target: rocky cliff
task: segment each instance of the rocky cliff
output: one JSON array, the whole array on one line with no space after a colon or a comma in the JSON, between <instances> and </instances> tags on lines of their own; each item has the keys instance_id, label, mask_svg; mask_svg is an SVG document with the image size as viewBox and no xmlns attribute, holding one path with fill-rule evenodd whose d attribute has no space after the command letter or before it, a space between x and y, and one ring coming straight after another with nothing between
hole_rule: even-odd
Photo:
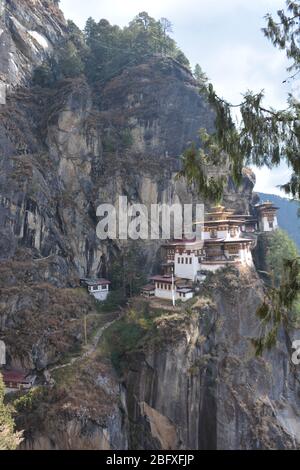
<instances>
[{"instance_id":1,"label":"rocky cliff","mask_svg":"<svg viewBox=\"0 0 300 470\"><path fill-rule=\"evenodd\" d=\"M42 63L46 56L53 53L57 41L61 38L65 31L65 21L62 13L58 7L58 3L52 0L1 0L0 5L0 81L6 85L9 91L21 85L26 85L31 78L32 72L34 68Z\"/></svg>"},{"instance_id":2,"label":"rocky cliff","mask_svg":"<svg viewBox=\"0 0 300 470\"><path fill-rule=\"evenodd\" d=\"M88 335L92 335L103 320L89 296L77 287L81 276L107 276L112 262L122 254L124 246L118 242L101 242L96 235L96 208L102 203L116 204L119 195L126 195L131 203L142 203L149 207L152 203L204 202L183 180L174 180L180 166L180 156L190 142L197 141L199 128L213 129L214 114L189 71L174 60L155 56L138 65L128 66L108 81L91 85L84 76L58 82L55 88L33 87L30 79L33 69L55 50L55 45L64 34L65 22L56 2L43 0L8 0L2 3L0 33L0 79L7 84L7 100L0 110L0 336L7 343L9 364L42 372L80 351L83 345L83 317L88 318ZM241 280L233 276L232 284L213 283L210 303L188 314L160 316L153 339L138 353L130 355L122 387L111 366L109 356L96 355L56 377L56 386L25 402L18 403L18 425L27 431L24 448L242 448L291 447L293 443L285 421L286 416L294 417L293 407L297 405L295 376L289 372L285 342L268 360L254 359L249 340L255 334L255 308L261 297L261 289L256 278ZM245 171L243 185L237 189L229 177L223 203L240 212L248 211L254 182L252 172ZM159 245L158 241L144 243L139 247L140 261L146 275L154 269ZM228 162L222 158L218 168L228 172Z\"/></svg>"},{"instance_id":3,"label":"rocky cliff","mask_svg":"<svg viewBox=\"0 0 300 470\"><path fill-rule=\"evenodd\" d=\"M20 2L11 0L4 4L4 35L15 52L16 76L12 78L10 68L6 69L5 81L23 86L8 94L6 105L0 107L0 144L1 148L0 171L0 252L2 271L1 284L4 289L14 289L14 302L2 304L3 329L9 320L24 309L24 291L28 291L28 285L37 292L39 284L47 283L55 287L75 287L80 276L107 275L111 262L123 248L116 242L101 242L96 235L96 207L102 203L117 203L119 195L127 195L129 202L142 202L148 207L153 203L195 202L200 199L183 181L175 181L175 176L180 166L179 156L190 142L197 139L199 127L213 128L214 115L205 98L201 95L190 72L173 60L154 57L146 63L127 68L108 82L91 87L84 77L60 82L55 89L33 88L27 78L30 69L39 63L43 55L32 57L32 46L37 46L28 31L35 31L53 44L63 32L64 20L55 3L35 1ZM244 188L237 188L229 181L224 200L236 209L247 210L254 182L246 175ZM141 247L140 255L146 274L151 274L159 242L148 242ZM35 310L37 300L30 294ZM17 39L24 32L24 42ZM14 30L17 23L19 35Z\"/></svg>"},{"instance_id":4,"label":"rocky cliff","mask_svg":"<svg viewBox=\"0 0 300 470\"><path fill-rule=\"evenodd\" d=\"M140 350L129 355L125 381L127 393L127 403L130 426L130 444L133 448L146 449L298 449L300 442L299 413L299 371L291 362L291 341L296 332L282 333L277 347L259 358L255 357L251 340L258 336L259 322L255 312L263 297L263 285L254 272L240 272L228 270L221 273L207 283L197 303L185 314L171 312L157 319L154 337L145 342Z\"/></svg>"},{"instance_id":5,"label":"rocky cliff","mask_svg":"<svg viewBox=\"0 0 300 470\"><path fill-rule=\"evenodd\" d=\"M256 358L252 340L258 337L259 325L256 310L263 298L264 290L262 282L254 271L240 271L228 269L217 274L205 283L194 305L168 309L167 305L149 304L140 300L133 300L125 316L116 322L91 358L69 368L52 372L56 382L54 387L34 392L28 401L15 401L18 411L18 426L26 431L23 449L86 449L191 450L224 449L231 450L296 449L300 447L299 410L299 370L291 361L291 343L297 336L297 330L287 332L282 330L277 347ZM110 359L117 365L118 374L111 368Z\"/></svg>"},{"instance_id":6,"label":"rocky cliff","mask_svg":"<svg viewBox=\"0 0 300 470\"><path fill-rule=\"evenodd\" d=\"M55 385L37 388L27 399L14 400L14 404L17 410L17 424L19 428L25 430L25 439L21 446L23 450L113 450L128 450L128 421L126 417L126 406L124 389L116 377L109 360L100 360L93 356L69 367L56 370L52 375Z\"/></svg>"}]
</instances>

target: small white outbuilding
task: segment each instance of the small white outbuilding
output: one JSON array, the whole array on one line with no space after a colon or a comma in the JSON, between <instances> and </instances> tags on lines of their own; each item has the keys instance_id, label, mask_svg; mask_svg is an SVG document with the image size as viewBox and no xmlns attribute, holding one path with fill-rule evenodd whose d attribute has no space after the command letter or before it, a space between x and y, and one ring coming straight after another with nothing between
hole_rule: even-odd
<instances>
[{"instance_id":1,"label":"small white outbuilding","mask_svg":"<svg viewBox=\"0 0 300 470\"><path fill-rule=\"evenodd\" d=\"M93 295L96 300L100 301L104 301L107 299L110 289L111 282L103 278L99 278L101 279L83 279L81 280L81 284L86 286L88 288L88 292L92 295Z\"/></svg>"}]
</instances>

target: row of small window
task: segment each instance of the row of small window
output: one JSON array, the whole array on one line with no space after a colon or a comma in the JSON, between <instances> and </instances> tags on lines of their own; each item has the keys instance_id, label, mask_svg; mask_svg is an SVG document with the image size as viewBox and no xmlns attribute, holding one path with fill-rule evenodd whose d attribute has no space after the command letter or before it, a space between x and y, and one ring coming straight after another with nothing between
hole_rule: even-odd
<instances>
[{"instance_id":1,"label":"row of small window","mask_svg":"<svg viewBox=\"0 0 300 470\"><path fill-rule=\"evenodd\" d=\"M108 286L106 285L102 286L93 286L89 289L92 291L107 290L108 290Z\"/></svg>"},{"instance_id":2,"label":"row of small window","mask_svg":"<svg viewBox=\"0 0 300 470\"><path fill-rule=\"evenodd\" d=\"M210 238L215 239L219 238L218 237L218 231L214 229L210 231ZM229 232L231 237L235 237L237 233L236 230L232 229L231 228Z\"/></svg>"},{"instance_id":3,"label":"row of small window","mask_svg":"<svg viewBox=\"0 0 300 470\"><path fill-rule=\"evenodd\" d=\"M178 264L192 264L192 258L178 258Z\"/></svg>"},{"instance_id":4,"label":"row of small window","mask_svg":"<svg viewBox=\"0 0 300 470\"><path fill-rule=\"evenodd\" d=\"M157 289L168 290L170 291L172 288L170 284L163 284L157 283L156 286Z\"/></svg>"}]
</instances>

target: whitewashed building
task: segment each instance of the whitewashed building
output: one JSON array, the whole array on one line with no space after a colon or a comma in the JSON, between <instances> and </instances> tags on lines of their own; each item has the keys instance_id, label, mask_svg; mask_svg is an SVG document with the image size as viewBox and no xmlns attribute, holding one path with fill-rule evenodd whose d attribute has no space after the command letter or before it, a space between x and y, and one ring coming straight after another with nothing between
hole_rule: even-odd
<instances>
[{"instance_id":1,"label":"whitewashed building","mask_svg":"<svg viewBox=\"0 0 300 470\"><path fill-rule=\"evenodd\" d=\"M108 296L110 288L111 283L107 280L102 278L98 279L81 279L81 284L87 287L88 289L89 294L94 296L95 299L102 302L106 300Z\"/></svg>"},{"instance_id":2,"label":"whitewashed building","mask_svg":"<svg viewBox=\"0 0 300 470\"><path fill-rule=\"evenodd\" d=\"M222 206L215 206L206 216L202 229L202 239L190 238L185 238L168 242L163 248L165 251L165 262L163 265L164 274L170 274L173 272L176 277L187 279L194 282L203 281L206 271L215 271L223 267L230 265L243 265L252 266L253 264L251 249L254 245L254 238L246 238L245 233L247 231L252 232L255 226L255 221L252 216L237 216L233 215L233 211L228 211Z\"/></svg>"},{"instance_id":3,"label":"whitewashed building","mask_svg":"<svg viewBox=\"0 0 300 470\"><path fill-rule=\"evenodd\" d=\"M271 232L277 229L278 227L277 213L278 207L274 206L272 202L268 201L256 205L255 207L257 215L259 231L264 232Z\"/></svg>"},{"instance_id":4,"label":"whitewashed building","mask_svg":"<svg viewBox=\"0 0 300 470\"><path fill-rule=\"evenodd\" d=\"M155 285L153 284L148 284L141 289L141 293L144 297L148 298L156 296L155 295Z\"/></svg>"},{"instance_id":5,"label":"whitewashed building","mask_svg":"<svg viewBox=\"0 0 300 470\"><path fill-rule=\"evenodd\" d=\"M206 214L205 221L201 223L202 239L185 236L179 240L172 240L163 245L164 255L164 263L162 264L163 276L153 276L152 281L152 289L147 285L148 291L143 294L152 293L147 296L154 296L162 299L187 301L194 296L193 283L203 282L209 272L214 272L227 266L238 266L253 267L252 249L255 245L255 238L253 234L259 229L263 231L275 230L278 226L276 214L277 208L268 202L256 206L258 219L249 214L243 215L237 215L231 210L227 210L221 205L212 208L210 212Z\"/></svg>"},{"instance_id":6,"label":"whitewashed building","mask_svg":"<svg viewBox=\"0 0 300 470\"><path fill-rule=\"evenodd\" d=\"M191 287L186 279L175 278L174 276L166 275L161 276L159 275L151 278L154 284L155 288L155 297L160 298L165 300L176 301L181 300L182 302L186 302L194 297L194 292L192 287Z\"/></svg>"},{"instance_id":7,"label":"whitewashed building","mask_svg":"<svg viewBox=\"0 0 300 470\"><path fill-rule=\"evenodd\" d=\"M203 254L203 241L201 240L183 238L182 240L174 240L169 242L164 246L166 262L163 265L164 274L169 274L174 273L175 277L186 279L194 282L198 279L199 265L199 260Z\"/></svg>"}]
</instances>

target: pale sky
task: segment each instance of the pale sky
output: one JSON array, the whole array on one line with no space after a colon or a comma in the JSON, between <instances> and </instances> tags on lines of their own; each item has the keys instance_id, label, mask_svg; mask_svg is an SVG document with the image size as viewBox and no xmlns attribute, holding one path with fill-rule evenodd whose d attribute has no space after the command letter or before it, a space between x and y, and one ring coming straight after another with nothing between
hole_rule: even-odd
<instances>
[{"instance_id":1,"label":"pale sky","mask_svg":"<svg viewBox=\"0 0 300 470\"><path fill-rule=\"evenodd\" d=\"M291 89L291 84L281 84L288 75L286 71L287 61L284 53L275 49L260 30L265 24L264 15L269 12L275 14L278 9L284 8L285 0L125 0L61 0L60 5L67 19L72 19L79 27L83 28L86 20L90 15L97 21L104 18L123 27L139 12L146 11L155 18L167 17L173 24L173 37L189 59L193 67L198 62L206 73L220 96L233 103L240 103L242 94L248 90L259 91L264 89L266 94L266 104L281 109L285 107L287 94ZM289 170L283 165L271 172L267 169L255 170L257 177L256 191L283 195L276 186L287 181L289 177Z\"/></svg>"}]
</instances>

